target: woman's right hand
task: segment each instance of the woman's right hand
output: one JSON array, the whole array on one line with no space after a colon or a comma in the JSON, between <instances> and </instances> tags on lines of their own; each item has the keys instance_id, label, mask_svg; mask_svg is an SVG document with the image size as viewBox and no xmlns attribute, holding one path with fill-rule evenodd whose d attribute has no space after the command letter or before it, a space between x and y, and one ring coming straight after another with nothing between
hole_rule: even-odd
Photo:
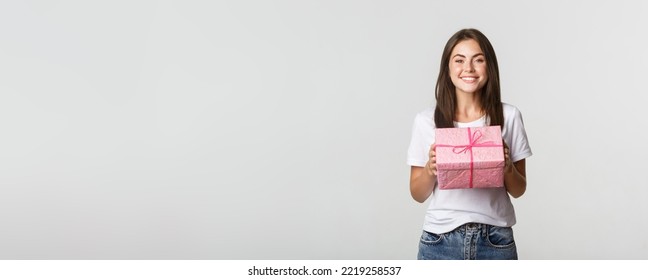
<instances>
[{"instance_id":1,"label":"woman's right hand","mask_svg":"<svg viewBox=\"0 0 648 280\"><path fill-rule=\"evenodd\" d=\"M429 153L429 159L425 167L425 169L428 175L432 176L436 176L437 174L436 160L436 156L435 147L436 147L435 143L433 143L430 148Z\"/></svg>"}]
</instances>

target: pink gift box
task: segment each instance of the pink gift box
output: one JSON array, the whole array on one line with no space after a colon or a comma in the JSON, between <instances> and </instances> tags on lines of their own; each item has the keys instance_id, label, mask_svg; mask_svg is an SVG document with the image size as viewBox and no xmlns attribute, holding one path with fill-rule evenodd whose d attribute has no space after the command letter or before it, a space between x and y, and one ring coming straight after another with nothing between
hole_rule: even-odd
<instances>
[{"instance_id":1,"label":"pink gift box","mask_svg":"<svg viewBox=\"0 0 648 280\"><path fill-rule=\"evenodd\" d=\"M483 188L503 187L504 157L501 130L499 126L489 126L485 127L463 128L437 128L435 134L437 174L439 189Z\"/></svg>"}]
</instances>

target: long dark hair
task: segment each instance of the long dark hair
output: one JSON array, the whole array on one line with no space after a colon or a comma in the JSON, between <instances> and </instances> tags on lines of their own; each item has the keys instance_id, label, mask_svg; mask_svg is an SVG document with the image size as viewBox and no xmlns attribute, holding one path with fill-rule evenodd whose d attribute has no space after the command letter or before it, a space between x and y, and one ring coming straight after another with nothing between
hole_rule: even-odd
<instances>
[{"instance_id":1,"label":"long dark hair","mask_svg":"<svg viewBox=\"0 0 648 280\"><path fill-rule=\"evenodd\" d=\"M442 55L440 69L435 89L436 105L434 117L435 124L437 128L445 128L454 127L454 121L457 105L455 87L450 77L449 68L450 56L453 49L459 42L471 39L476 40L485 56L488 79L480 93L480 100L482 109L484 110L488 121L487 125L498 125L503 126L504 120L500 92L499 73L497 60L494 49L485 35L478 30L474 29L462 29L454 34L448 41L445 47Z\"/></svg>"}]
</instances>

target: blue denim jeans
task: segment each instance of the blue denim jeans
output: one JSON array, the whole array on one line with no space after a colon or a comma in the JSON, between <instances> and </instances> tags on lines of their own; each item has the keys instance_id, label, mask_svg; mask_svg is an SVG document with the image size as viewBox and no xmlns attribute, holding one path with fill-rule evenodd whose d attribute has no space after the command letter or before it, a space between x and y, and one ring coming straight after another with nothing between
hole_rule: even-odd
<instances>
[{"instance_id":1,"label":"blue denim jeans","mask_svg":"<svg viewBox=\"0 0 648 280\"><path fill-rule=\"evenodd\" d=\"M417 258L420 260L517 260L517 251L513 235L513 231L511 227L500 227L477 223L467 223L449 232L441 234L436 234L425 231L424 230L419 243L419 249Z\"/></svg>"}]
</instances>

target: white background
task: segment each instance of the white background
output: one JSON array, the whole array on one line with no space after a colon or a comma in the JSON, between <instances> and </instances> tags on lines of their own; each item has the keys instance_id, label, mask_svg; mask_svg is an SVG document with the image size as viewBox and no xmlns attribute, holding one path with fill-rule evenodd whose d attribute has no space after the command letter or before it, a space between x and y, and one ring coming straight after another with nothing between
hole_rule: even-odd
<instances>
[{"instance_id":1,"label":"white background","mask_svg":"<svg viewBox=\"0 0 648 280\"><path fill-rule=\"evenodd\" d=\"M515 230L520 259L648 259L646 162L647 124L645 114L646 97L648 4L641 1L255 1L6 1L0 2L0 259L415 259L426 204L418 204L409 196L409 168L404 161L415 114L434 103L433 93L442 49L448 38L460 28L476 27L486 34L494 45L500 64L503 100L521 109L534 155L527 160L528 191L514 202L519 220Z\"/></svg>"}]
</instances>

